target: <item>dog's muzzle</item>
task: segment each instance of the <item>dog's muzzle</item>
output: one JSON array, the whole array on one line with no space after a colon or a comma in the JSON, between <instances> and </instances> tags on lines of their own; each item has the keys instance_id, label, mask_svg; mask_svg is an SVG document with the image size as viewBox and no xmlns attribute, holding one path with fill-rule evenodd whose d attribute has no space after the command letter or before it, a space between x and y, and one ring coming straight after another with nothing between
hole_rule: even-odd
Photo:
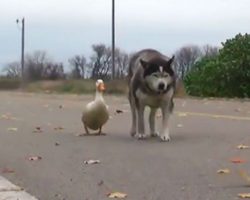
<instances>
[{"instance_id":1,"label":"dog's muzzle","mask_svg":"<svg viewBox=\"0 0 250 200\"><path fill-rule=\"evenodd\" d=\"M159 83L158 88L159 91L163 91L165 88L165 84L163 83Z\"/></svg>"}]
</instances>

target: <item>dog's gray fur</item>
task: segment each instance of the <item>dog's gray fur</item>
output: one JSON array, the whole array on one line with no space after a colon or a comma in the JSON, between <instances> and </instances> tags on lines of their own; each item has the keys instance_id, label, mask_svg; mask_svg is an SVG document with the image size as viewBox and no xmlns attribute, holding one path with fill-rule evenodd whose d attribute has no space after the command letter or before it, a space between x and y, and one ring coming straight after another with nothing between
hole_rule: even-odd
<instances>
[{"instance_id":1,"label":"dog's gray fur","mask_svg":"<svg viewBox=\"0 0 250 200\"><path fill-rule=\"evenodd\" d=\"M174 56L170 59L159 52L155 50L151 49L145 49L138 52L130 59L128 76L129 86L129 101L131 109L132 117L132 125L130 133L132 137L133 136L138 135L138 138L141 139L145 138L144 117L144 112L145 106L149 106L152 109L149 116L150 134L152 136L160 135L158 136L164 141L170 141L169 130L169 117L172 112L173 108L173 97L175 90L175 84L176 80L174 72L170 64L173 62ZM161 109L163 118L162 123L162 131L158 134L155 129L155 118L156 112L159 107Z\"/></svg>"}]
</instances>

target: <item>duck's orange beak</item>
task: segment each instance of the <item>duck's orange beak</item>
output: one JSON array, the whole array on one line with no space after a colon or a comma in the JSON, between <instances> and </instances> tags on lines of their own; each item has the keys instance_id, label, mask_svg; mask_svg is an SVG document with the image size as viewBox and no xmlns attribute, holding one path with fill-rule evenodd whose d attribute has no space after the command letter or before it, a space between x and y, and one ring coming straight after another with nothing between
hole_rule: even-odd
<instances>
[{"instance_id":1,"label":"duck's orange beak","mask_svg":"<svg viewBox=\"0 0 250 200\"><path fill-rule=\"evenodd\" d=\"M100 83L98 86L98 90L102 92L105 91L106 88L105 87L104 83Z\"/></svg>"}]
</instances>

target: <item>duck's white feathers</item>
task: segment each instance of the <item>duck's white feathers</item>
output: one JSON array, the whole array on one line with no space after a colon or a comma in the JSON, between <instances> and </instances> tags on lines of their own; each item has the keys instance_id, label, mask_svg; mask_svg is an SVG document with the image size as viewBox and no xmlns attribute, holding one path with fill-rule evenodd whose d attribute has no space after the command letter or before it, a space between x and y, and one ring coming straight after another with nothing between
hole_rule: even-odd
<instances>
[{"instance_id":1,"label":"duck's white feathers","mask_svg":"<svg viewBox=\"0 0 250 200\"><path fill-rule=\"evenodd\" d=\"M109 117L108 109L107 106L104 101L103 98L96 98L99 96L97 96L94 101L91 102L86 105L83 111L82 118L82 122L89 128L93 130L96 130L100 128L108 121Z\"/></svg>"}]
</instances>

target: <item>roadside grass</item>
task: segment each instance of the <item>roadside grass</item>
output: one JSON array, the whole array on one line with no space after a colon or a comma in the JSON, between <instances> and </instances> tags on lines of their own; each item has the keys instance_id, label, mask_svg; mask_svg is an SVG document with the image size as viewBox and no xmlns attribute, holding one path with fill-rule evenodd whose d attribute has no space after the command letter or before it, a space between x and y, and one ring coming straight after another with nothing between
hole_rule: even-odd
<instances>
[{"instance_id":1,"label":"roadside grass","mask_svg":"<svg viewBox=\"0 0 250 200\"><path fill-rule=\"evenodd\" d=\"M0 78L0 90L15 90L19 88L20 88L21 84L21 83L20 79L14 79L4 78Z\"/></svg>"}]
</instances>

